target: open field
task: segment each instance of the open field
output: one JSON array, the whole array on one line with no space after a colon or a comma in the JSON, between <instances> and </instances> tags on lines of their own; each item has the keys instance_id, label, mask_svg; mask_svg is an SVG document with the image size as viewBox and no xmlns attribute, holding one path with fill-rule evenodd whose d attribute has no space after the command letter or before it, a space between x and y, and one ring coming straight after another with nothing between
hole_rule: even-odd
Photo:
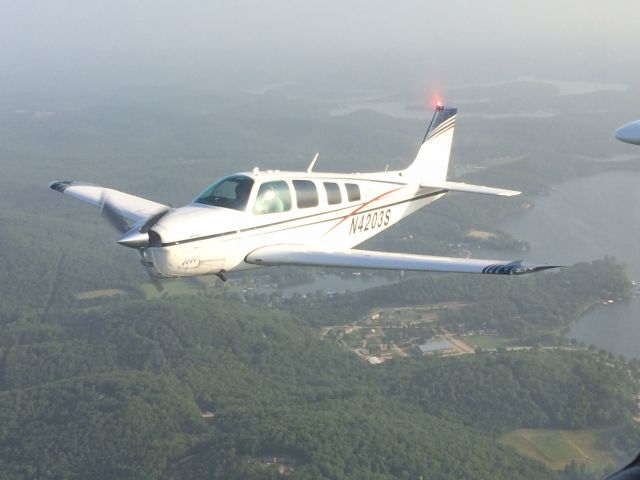
<instances>
[{"instance_id":1,"label":"open field","mask_svg":"<svg viewBox=\"0 0 640 480\"><path fill-rule=\"evenodd\" d=\"M449 302L443 302L424 305L415 305L403 307L392 307L378 308L369 312L364 322L370 324L378 324L409 325L419 323L425 323L436 322L438 319L438 312L446 310L456 310L470 305L466 302L454 301Z\"/></svg>"},{"instance_id":2,"label":"open field","mask_svg":"<svg viewBox=\"0 0 640 480\"><path fill-rule=\"evenodd\" d=\"M111 297L119 295L125 295L128 293L121 289L104 289L102 290L93 290L89 291L79 292L75 294L75 298L79 300L89 300L99 298L107 297Z\"/></svg>"},{"instance_id":3,"label":"open field","mask_svg":"<svg viewBox=\"0 0 640 480\"><path fill-rule=\"evenodd\" d=\"M474 229L472 229L468 231L467 235L472 238L483 240L486 240L491 238L495 238L497 235L494 233L482 230Z\"/></svg>"},{"instance_id":4,"label":"open field","mask_svg":"<svg viewBox=\"0 0 640 480\"><path fill-rule=\"evenodd\" d=\"M499 347L508 346L513 344L513 339L502 337L495 335L469 335L464 337L463 338L464 342L474 347L478 347L487 350L495 349Z\"/></svg>"},{"instance_id":5,"label":"open field","mask_svg":"<svg viewBox=\"0 0 640 480\"><path fill-rule=\"evenodd\" d=\"M500 439L501 443L514 448L521 454L541 462L555 470L560 470L573 461L586 466L591 469L601 470L609 465L618 463L613 453L603 448L603 432L598 430L577 430L531 429L519 429L506 434Z\"/></svg>"},{"instance_id":6,"label":"open field","mask_svg":"<svg viewBox=\"0 0 640 480\"><path fill-rule=\"evenodd\" d=\"M196 287L193 282L190 282L185 279L172 279L168 280L159 280L161 289L152 283L144 283L139 286L146 299L155 298L159 298L165 296L171 296L191 294L199 290L201 291L202 287Z\"/></svg>"}]
</instances>

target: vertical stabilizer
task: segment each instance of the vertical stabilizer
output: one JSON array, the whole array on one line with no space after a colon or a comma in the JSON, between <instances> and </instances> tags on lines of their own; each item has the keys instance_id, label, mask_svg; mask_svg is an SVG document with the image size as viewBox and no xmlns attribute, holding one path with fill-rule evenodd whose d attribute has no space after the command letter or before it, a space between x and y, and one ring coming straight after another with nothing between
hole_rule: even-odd
<instances>
[{"instance_id":1,"label":"vertical stabilizer","mask_svg":"<svg viewBox=\"0 0 640 480\"><path fill-rule=\"evenodd\" d=\"M415 159L411 165L406 169L406 175L417 181L424 183L432 182L435 183L446 181L450 154L455 124L457 109L438 105L434 115Z\"/></svg>"}]
</instances>

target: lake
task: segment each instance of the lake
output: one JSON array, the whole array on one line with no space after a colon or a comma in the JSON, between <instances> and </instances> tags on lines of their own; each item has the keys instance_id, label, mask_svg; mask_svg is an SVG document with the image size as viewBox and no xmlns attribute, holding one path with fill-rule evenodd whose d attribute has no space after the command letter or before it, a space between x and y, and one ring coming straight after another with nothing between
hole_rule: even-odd
<instances>
[{"instance_id":1,"label":"lake","mask_svg":"<svg viewBox=\"0 0 640 480\"><path fill-rule=\"evenodd\" d=\"M452 98L446 99L453 105L461 107L463 112L468 104L487 103L487 111L480 113L465 112L464 117L478 117L491 120L499 119L520 118L540 119L554 117L558 113L553 109L532 109L528 111L513 111L495 112L491 106L492 98L469 98L464 95L466 89L472 89L501 86L508 91L511 87L520 83L535 83L553 85L557 90L558 96L575 95L582 95L600 92L625 92L629 90L629 86L625 84L615 83L568 81L549 79L542 79L530 76L525 76L515 79L497 82L453 86ZM353 94L340 100L332 99L334 106L330 109L330 113L335 116L347 115L364 110L370 110L381 114L403 119L428 120L433 116L433 109L431 104L418 101L414 98L399 98L398 94L386 94L379 92L363 92Z\"/></svg>"},{"instance_id":2,"label":"lake","mask_svg":"<svg viewBox=\"0 0 640 480\"><path fill-rule=\"evenodd\" d=\"M556 185L550 196L536 198L534 206L527 212L503 222L499 227L517 238L527 239L531 245L531 250L522 256L530 261L569 265L581 261L589 261L610 255L627 265L630 277L635 280L640 280L640 188L640 172L613 171ZM640 356L640 298L636 297L630 300L606 306L600 305L587 312L569 332L570 337L629 358Z\"/></svg>"}]
</instances>

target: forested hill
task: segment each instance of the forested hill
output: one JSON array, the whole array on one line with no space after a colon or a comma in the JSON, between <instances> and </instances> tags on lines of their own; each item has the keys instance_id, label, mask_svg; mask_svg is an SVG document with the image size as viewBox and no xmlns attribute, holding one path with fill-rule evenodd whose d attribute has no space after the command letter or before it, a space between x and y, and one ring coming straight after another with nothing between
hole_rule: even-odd
<instances>
[{"instance_id":1,"label":"forested hill","mask_svg":"<svg viewBox=\"0 0 640 480\"><path fill-rule=\"evenodd\" d=\"M37 321L20 321L2 325L0 332L0 467L3 479L91 478L110 479L246 479L273 478L398 479L423 477L433 479L550 479L554 473L500 445L492 433L523 426L596 426L629 418L634 388L625 364L605 360L589 352L525 352L457 360L445 359L434 361L403 359L373 368L332 342L319 339L317 332L283 311L201 296L187 296L163 300L122 302L83 311L52 311Z\"/></svg>"},{"instance_id":2,"label":"forested hill","mask_svg":"<svg viewBox=\"0 0 640 480\"><path fill-rule=\"evenodd\" d=\"M328 297L296 296L290 299L274 299L278 304L315 326L343 324L345 318L359 318L375 307L401 306L454 301L462 301L468 304L465 308L447 312L444 319L452 325L463 323L468 326L497 329L505 334L522 337L531 337L546 331L559 330L571 324L589 307L603 299L627 297L631 294L632 285L627 276L624 266L611 257L563 268L551 273L523 276L519 277L483 276L448 274L421 274L407 281L366 290Z\"/></svg>"}]
</instances>

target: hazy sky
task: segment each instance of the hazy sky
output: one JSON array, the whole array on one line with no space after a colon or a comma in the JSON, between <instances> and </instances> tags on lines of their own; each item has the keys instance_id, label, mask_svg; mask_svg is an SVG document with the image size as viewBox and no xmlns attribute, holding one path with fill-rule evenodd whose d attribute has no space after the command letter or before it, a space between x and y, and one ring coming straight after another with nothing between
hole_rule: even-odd
<instances>
[{"instance_id":1,"label":"hazy sky","mask_svg":"<svg viewBox=\"0 0 640 480\"><path fill-rule=\"evenodd\" d=\"M639 48L640 9L636 0L559 0L555 1L491 0L479 2L467 0L428 1L348 0L197 0L183 1L157 0L0 0L0 80L6 87L15 84L61 83L99 77L108 82L123 84L149 80L221 82L243 76L274 81L295 79L297 75L344 69L357 76L360 64L367 75L375 75L375 66L385 75L417 75L437 63L444 70L456 67L489 72L512 65L521 71L568 65L575 69L614 76L628 60L635 73Z\"/></svg>"}]
</instances>

